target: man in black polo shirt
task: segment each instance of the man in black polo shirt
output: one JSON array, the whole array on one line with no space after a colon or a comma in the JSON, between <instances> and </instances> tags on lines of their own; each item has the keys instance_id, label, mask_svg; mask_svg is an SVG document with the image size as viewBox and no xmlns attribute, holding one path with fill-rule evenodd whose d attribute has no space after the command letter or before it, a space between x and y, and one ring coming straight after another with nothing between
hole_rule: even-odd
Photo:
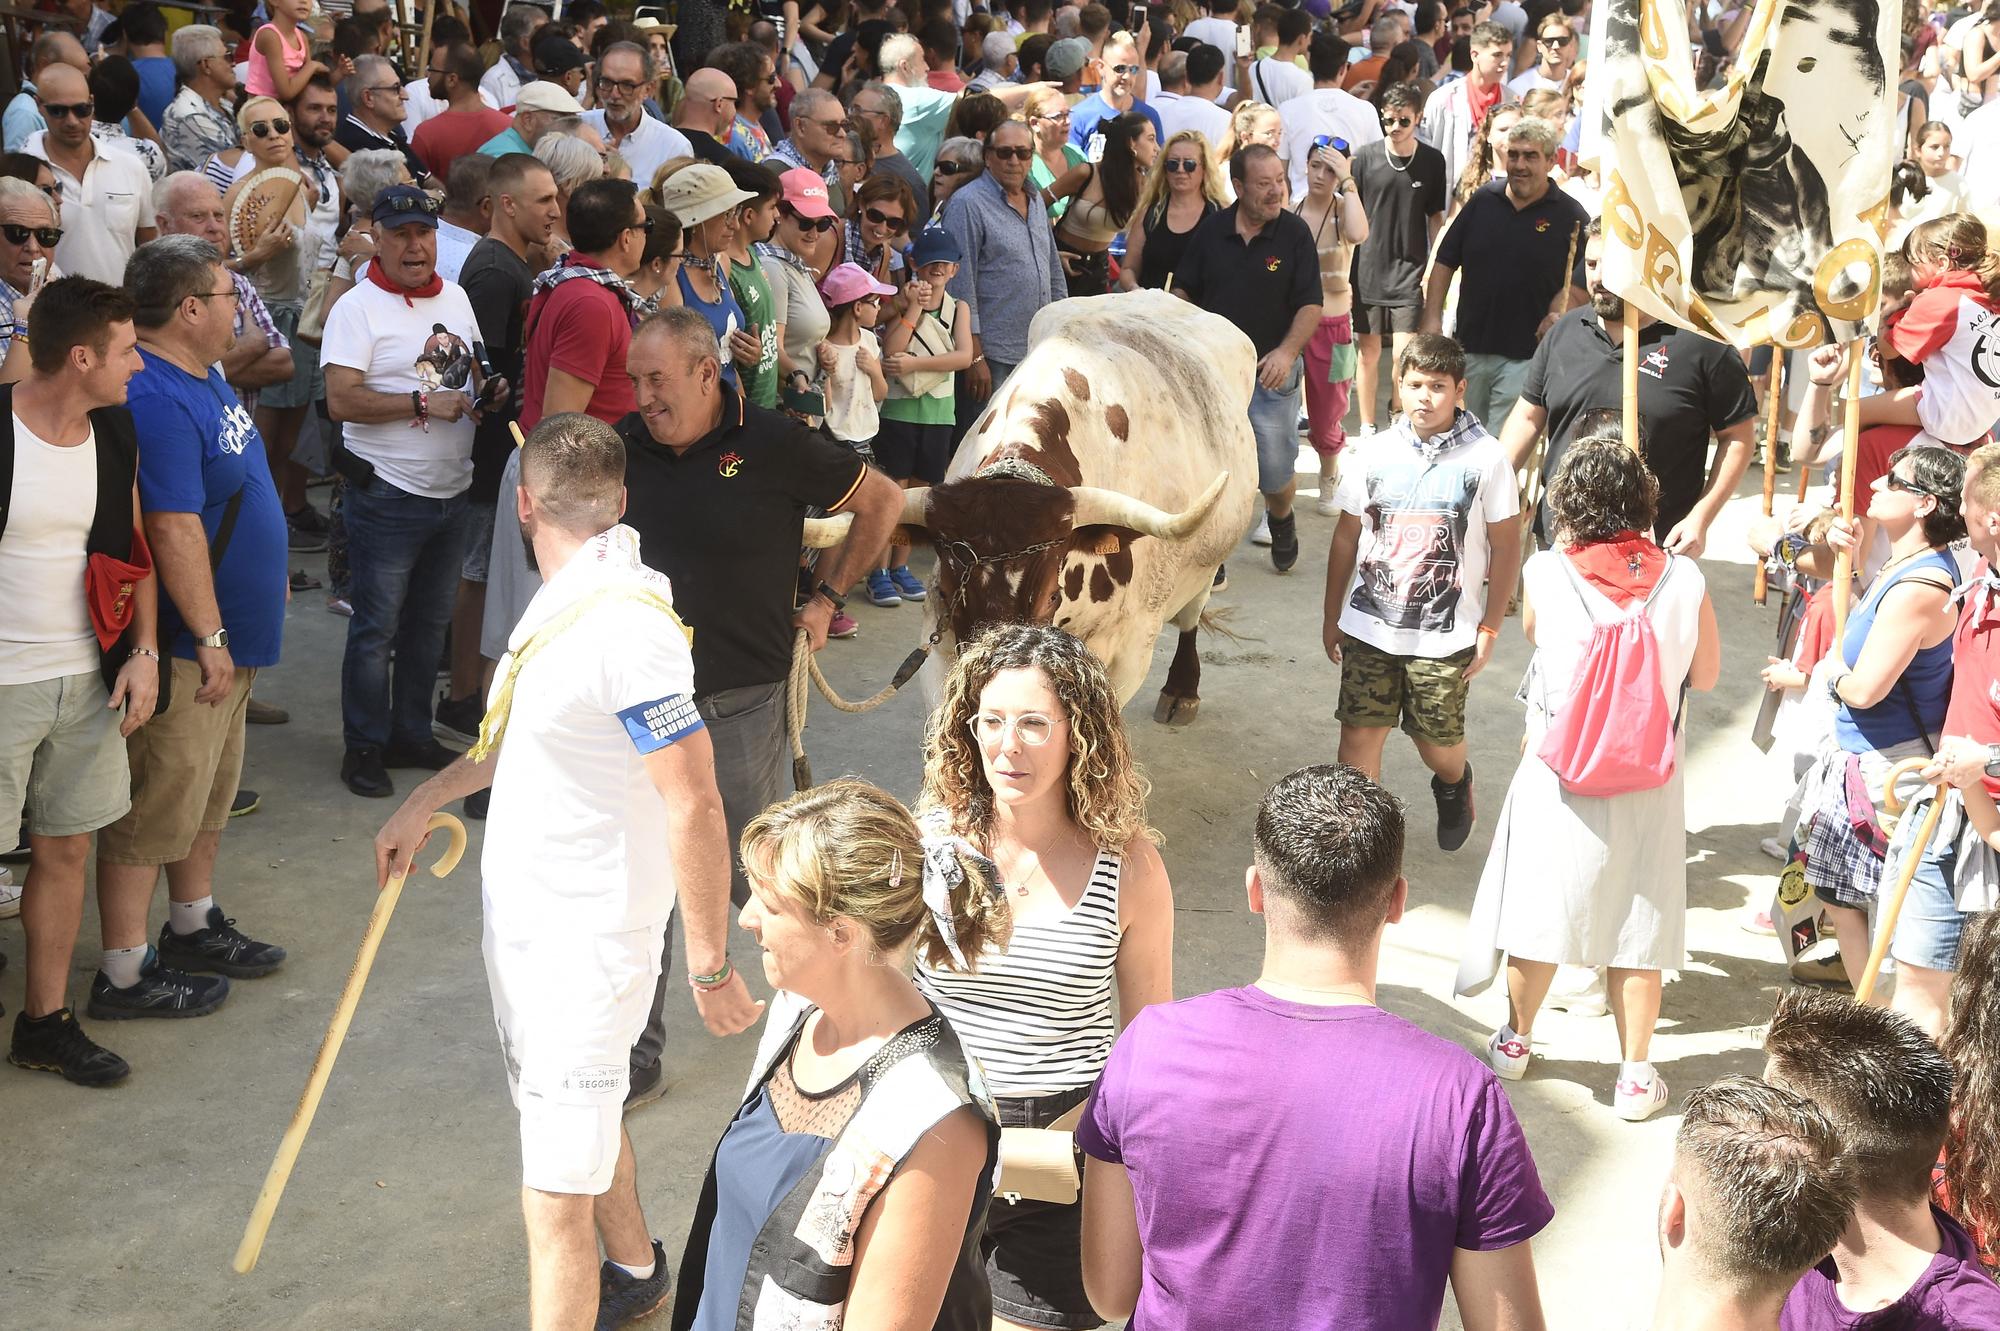
<instances>
[{"instance_id":1,"label":"man in black polo shirt","mask_svg":"<svg viewBox=\"0 0 2000 1331\"><path fill-rule=\"evenodd\" d=\"M1732 493L1751 456L1756 414L1755 395L1741 358L1728 345L1663 322L1646 322L1640 327L1639 403L1644 457L1661 486L1654 534L1668 550L1696 558L1702 551L1707 530ZM1536 437L1546 429L1549 437L1543 476L1553 475L1583 415L1594 409L1622 408L1622 337L1627 304L1600 284L1600 222L1593 220L1585 232L1584 257L1591 302L1559 319L1535 351L1519 399L1499 436L1516 469L1525 465ZM1711 475L1707 460L1711 433L1724 444L1721 456Z\"/></svg>"},{"instance_id":2,"label":"man in black polo shirt","mask_svg":"<svg viewBox=\"0 0 2000 1331\"><path fill-rule=\"evenodd\" d=\"M1506 132L1506 180L1483 187L1468 200L1444 234L1427 282L1423 332L1440 333L1445 299L1454 273L1462 274L1456 312L1456 336L1468 355L1464 405L1492 431L1505 421L1519 393L1538 341L1565 309L1570 267L1588 217L1580 205L1554 187L1548 177L1560 135L1547 121L1527 116Z\"/></svg>"},{"instance_id":3,"label":"man in black polo shirt","mask_svg":"<svg viewBox=\"0 0 2000 1331\"><path fill-rule=\"evenodd\" d=\"M786 793L785 691L796 629L805 628L815 651L822 647L842 593L884 546L902 511L901 491L851 452L777 412L750 406L721 380L716 333L698 311L674 306L648 319L634 331L626 359L638 409L616 426L627 447L625 523L639 533L641 559L671 580L676 611L691 630L697 706L709 730L731 848L751 819ZM815 595L794 612L803 519L808 506L855 515L848 539L821 558ZM632 1055L631 1104L653 1098L664 1083L659 1066L672 943L670 924L651 1019ZM732 901L741 906L749 893L740 864L732 864Z\"/></svg>"},{"instance_id":4,"label":"man in black polo shirt","mask_svg":"<svg viewBox=\"0 0 2000 1331\"><path fill-rule=\"evenodd\" d=\"M1175 277L1174 294L1227 319L1250 338L1260 359L1248 414L1257 444L1259 483L1267 507L1273 565L1281 573L1289 571L1299 555L1293 506L1298 448L1302 352L1320 322L1322 298L1317 248L1311 231L1296 214L1287 210L1288 180L1284 162L1269 146L1253 145L1238 152L1229 163L1238 203L1211 215L1196 228Z\"/></svg>"}]
</instances>

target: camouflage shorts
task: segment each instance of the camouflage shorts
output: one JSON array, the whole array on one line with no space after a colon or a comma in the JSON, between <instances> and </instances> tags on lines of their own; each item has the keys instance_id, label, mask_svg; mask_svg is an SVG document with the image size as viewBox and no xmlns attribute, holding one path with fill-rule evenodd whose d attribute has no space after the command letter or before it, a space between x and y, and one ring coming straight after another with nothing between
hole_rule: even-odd
<instances>
[{"instance_id":1,"label":"camouflage shorts","mask_svg":"<svg viewBox=\"0 0 2000 1331\"><path fill-rule=\"evenodd\" d=\"M1387 729L1399 723L1409 735L1444 748L1464 742L1468 683L1466 672L1475 654L1472 647L1441 659L1390 654L1351 637L1344 644L1337 718L1343 725Z\"/></svg>"}]
</instances>

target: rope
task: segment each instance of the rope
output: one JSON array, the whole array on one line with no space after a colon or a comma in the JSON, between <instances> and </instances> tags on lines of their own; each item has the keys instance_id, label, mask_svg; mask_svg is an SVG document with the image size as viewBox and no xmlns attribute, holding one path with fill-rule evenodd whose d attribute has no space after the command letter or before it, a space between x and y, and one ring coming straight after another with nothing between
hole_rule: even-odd
<instances>
[{"instance_id":1,"label":"rope","mask_svg":"<svg viewBox=\"0 0 2000 1331\"><path fill-rule=\"evenodd\" d=\"M803 741L809 696L807 686L808 678L826 700L838 710L851 714L864 714L877 708L894 695L914 672L908 661L891 682L866 700L856 703L842 698L827 681L811 648L807 632L801 628L795 634L793 659L787 682L787 727L793 758L795 791L804 791L814 785Z\"/></svg>"}]
</instances>

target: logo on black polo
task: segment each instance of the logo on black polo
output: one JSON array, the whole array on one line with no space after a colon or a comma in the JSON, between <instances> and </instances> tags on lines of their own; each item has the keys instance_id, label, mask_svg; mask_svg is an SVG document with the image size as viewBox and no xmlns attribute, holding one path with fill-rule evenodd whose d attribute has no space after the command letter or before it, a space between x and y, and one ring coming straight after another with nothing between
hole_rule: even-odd
<instances>
[{"instance_id":1,"label":"logo on black polo","mask_svg":"<svg viewBox=\"0 0 2000 1331\"><path fill-rule=\"evenodd\" d=\"M718 461L718 474L724 477L734 477L738 472L743 462L741 456L732 451L724 454Z\"/></svg>"}]
</instances>

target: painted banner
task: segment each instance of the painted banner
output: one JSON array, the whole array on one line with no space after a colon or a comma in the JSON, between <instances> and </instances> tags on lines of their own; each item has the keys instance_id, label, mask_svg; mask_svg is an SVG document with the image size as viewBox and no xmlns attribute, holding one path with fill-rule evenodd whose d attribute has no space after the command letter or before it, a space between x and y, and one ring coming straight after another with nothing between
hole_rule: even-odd
<instances>
[{"instance_id":1,"label":"painted banner","mask_svg":"<svg viewBox=\"0 0 2000 1331\"><path fill-rule=\"evenodd\" d=\"M1758 0L1734 62L1716 87L1697 91L1686 0L1599 0L1586 114L1597 107L1606 286L1651 315L1743 348L1770 342L1795 348L1853 339L1868 330L1878 314L1882 251L1888 232L1896 88L1888 76L1900 63L1899 5L1858 0Z\"/></svg>"}]
</instances>

